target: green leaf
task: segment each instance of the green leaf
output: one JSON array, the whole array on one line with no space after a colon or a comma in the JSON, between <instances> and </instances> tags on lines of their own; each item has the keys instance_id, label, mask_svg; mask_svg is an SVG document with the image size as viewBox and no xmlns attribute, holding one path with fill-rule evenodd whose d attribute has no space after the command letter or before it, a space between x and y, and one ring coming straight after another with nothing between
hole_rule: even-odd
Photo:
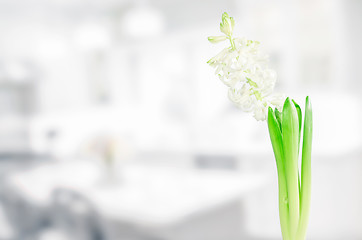
<instances>
[{"instance_id":1,"label":"green leaf","mask_svg":"<svg viewBox=\"0 0 362 240\"><path fill-rule=\"evenodd\" d=\"M268 121L267 119L268 125L269 133L273 149L277 167L278 174L279 196L279 212L280 222L283 240L290 240L289 231L289 210L287 186L286 178L285 173L284 159L283 144L282 137L279 124L277 119L272 109L269 106L268 113Z\"/></svg>"},{"instance_id":2,"label":"green leaf","mask_svg":"<svg viewBox=\"0 0 362 240\"><path fill-rule=\"evenodd\" d=\"M293 240L297 232L298 225L299 221L299 182L298 159L298 153L299 131L299 122L297 109L289 97L285 101L283 108L282 117L282 132L283 148L285 163L286 177L288 194L289 206L289 217L290 235Z\"/></svg>"},{"instance_id":3,"label":"green leaf","mask_svg":"<svg viewBox=\"0 0 362 240\"><path fill-rule=\"evenodd\" d=\"M300 219L299 223L297 236L297 240L304 240L305 238L309 217L310 208L311 192L311 162L312 140L313 122L311 101L310 103L309 97L306 98L305 114L303 134L302 158L301 169L301 188L300 205L301 203L300 210Z\"/></svg>"},{"instance_id":4,"label":"green leaf","mask_svg":"<svg viewBox=\"0 0 362 240\"><path fill-rule=\"evenodd\" d=\"M299 126L299 135L298 148L298 152L299 154L299 149L301 136L302 120L302 111L299 105L293 100L292 101L294 104L296 108L298 114Z\"/></svg>"},{"instance_id":5,"label":"green leaf","mask_svg":"<svg viewBox=\"0 0 362 240\"><path fill-rule=\"evenodd\" d=\"M276 107L275 110L275 115L279 125L281 131L282 133L282 114Z\"/></svg>"},{"instance_id":6,"label":"green leaf","mask_svg":"<svg viewBox=\"0 0 362 240\"><path fill-rule=\"evenodd\" d=\"M293 103L296 108L298 115L299 125L298 142L298 156L299 158L300 146L301 135L302 121L302 111L299 105L293 100L292 101ZM301 186L300 177L301 176L298 176L298 180L299 192L300 194L301 189L300 184Z\"/></svg>"}]
</instances>

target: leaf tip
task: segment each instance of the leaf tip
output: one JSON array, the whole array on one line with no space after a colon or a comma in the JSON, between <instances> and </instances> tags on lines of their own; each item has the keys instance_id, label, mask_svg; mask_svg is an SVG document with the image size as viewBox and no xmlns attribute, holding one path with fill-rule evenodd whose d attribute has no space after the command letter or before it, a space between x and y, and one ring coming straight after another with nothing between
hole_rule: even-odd
<instances>
[{"instance_id":1,"label":"leaf tip","mask_svg":"<svg viewBox=\"0 0 362 240\"><path fill-rule=\"evenodd\" d=\"M308 95L306 98L306 106L310 107L311 105L310 97Z\"/></svg>"}]
</instances>

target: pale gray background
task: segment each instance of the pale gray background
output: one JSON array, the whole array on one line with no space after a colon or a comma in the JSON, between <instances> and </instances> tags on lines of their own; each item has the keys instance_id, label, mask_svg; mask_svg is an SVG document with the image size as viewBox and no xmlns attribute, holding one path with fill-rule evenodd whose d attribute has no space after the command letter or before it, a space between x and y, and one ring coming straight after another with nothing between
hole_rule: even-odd
<instances>
[{"instance_id":1,"label":"pale gray background","mask_svg":"<svg viewBox=\"0 0 362 240\"><path fill-rule=\"evenodd\" d=\"M278 75L276 90L295 98L303 108L305 95L311 96L314 112L313 173L313 196L308 239L362 239L362 126L362 63L362 0L294 0L290 1L248 0L60 0L0 0L0 148L1 176L8 178L11 174L43 164L47 161L94 158L94 151L89 151L89 144L117 138L117 148L126 164L169 166L192 171L196 168L225 169L231 173L263 175L267 180L263 185L237 201L205 213L184 222L177 238L168 237L164 240L183 239L211 240L207 232L225 229L234 233L234 239L280 239L277 206L276 170L265 122L256 122L251 116L233 107L227 98L227 89L215 76L206 61L222 49L223 44L213 45L207 42L207 36L219 34L219 24L222 12L226 11L236 19L236 35L260 41ZM0 226L8 235L1 239L14 239L19 229L3 214ZM139 235L136 229L127 239L154 239L146 233ZM2 212L6 212L7 205L3 203ZM214 240L226 240L222 235Z\"/></svg>"}]
</instances>

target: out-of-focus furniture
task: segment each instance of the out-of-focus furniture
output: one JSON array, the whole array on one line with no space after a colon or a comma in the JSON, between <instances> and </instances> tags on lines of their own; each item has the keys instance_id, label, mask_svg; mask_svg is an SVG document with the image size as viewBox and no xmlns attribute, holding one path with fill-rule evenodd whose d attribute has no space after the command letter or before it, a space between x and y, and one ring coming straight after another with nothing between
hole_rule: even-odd
<instances>
[{"instance_id":1,"label":"out-of-focus furniture","mask_svg":"<svg viewBox=\"0 0 362 240\"><path fill-rule=\"evenodd\" d=\"M101 222L100 217L95 210L93 206L88 199L83 196L79 193L72 190L66 189L54 189L52 196L52 207L51 205L52 213L51 220L52 228L60 230L75 239L82 240L100 240L104 239L103 234L100 223Z\"/></svg>"},{"instance_id":2,"label":"out-of-focus furniture","mask_svg":"<svg viewBox=\"0 0 362 240\"><path fill-rule=\"evenodd\" d=\"M12 190L8 188L2 188L1 191L0 203L3 208L4 219L12 226L13 234L15 239L32 239L32 237L36 236L37 232L44 227L47 223L49 215L48 210L45 206L43 207L33 204L29 203L26 199L21 196L21 193Z\"/></svg>"},{"instance_id":3,"label":"out-of-focus furniture","mask_svg":"<svg viewBox=\"0 0 362 240\"><path fill-rule=\"evenodd\" d=\"M125 166L118 173L118 181L109 182L104 176L101 167L86 161L70 161L61 163L44 165L27 172L23 171L13 175L8 179L8 183L25 199L37 205L52 207L52 201L56 189L67 189L72 192L82 195L94 208L99 214L102 220L101 228L106 234L106 239L119 239L122 234L128 239L147 239L188 240L201 239L203 235L197 229L187 225L188 220L193 225L197 225L197 218L210 212L216 212L221 208L238 201L241 197L264 183L264 177L253 175L243 175L239 173L230 171L178 169L156 167L132 166ZM216 239L221 236L227 237L231 233L231 229L227 229L217 226L227 219L226 215L218 213L212 217L220 220L216 221L208 219L210 224L200 228L209 234L208 239ZM216 238L212 238L212 231L219 232ZM237 212L237 210L229 210L229 214ZM74 219L80 219L77 215L73 214ZM237 225L234 230L238 231Z\"/></svg>"},{"instance_id":4,"label":"out-of-focus furniture","mask_svg":"<svg viewBox=\"0 0 362 240\"><path fill-rule=\"evenodd\" d=\"M5 213L2 203L0 206L0 239L14 239L15 235L14 229L13 229L6 216Z\"/></svg>"}]
</instances>

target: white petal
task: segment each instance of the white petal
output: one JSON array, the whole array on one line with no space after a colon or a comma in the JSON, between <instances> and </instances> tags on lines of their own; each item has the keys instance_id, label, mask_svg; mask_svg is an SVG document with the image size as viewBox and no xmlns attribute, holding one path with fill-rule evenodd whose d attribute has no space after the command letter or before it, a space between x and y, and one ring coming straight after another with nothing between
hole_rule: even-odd
<instances>
[{"instance_id":1,"label":"white petal","mask_svg":"<svg viewBox=\"0 0 362 240\"><path fill-rule=\"evenodd\" d=\"M259 102L255 105L254 110L254 118L259 121L263 121L266 120L267 115L268 111L267 110L267 106L266 106L262 103L258 101Z\"/></svg>"},{"instance_id":2,"label":"white petal","mask_svg":"<svg viewBox=\"0 0 362 240\"><path fill-rule=\"evenodd\" d=\"M273 105L279 109L277 110L282 110L282 107L286 98L287 97L283 94L274 94L269 98L269 102Z\"/></svg>"}]
</instances>

